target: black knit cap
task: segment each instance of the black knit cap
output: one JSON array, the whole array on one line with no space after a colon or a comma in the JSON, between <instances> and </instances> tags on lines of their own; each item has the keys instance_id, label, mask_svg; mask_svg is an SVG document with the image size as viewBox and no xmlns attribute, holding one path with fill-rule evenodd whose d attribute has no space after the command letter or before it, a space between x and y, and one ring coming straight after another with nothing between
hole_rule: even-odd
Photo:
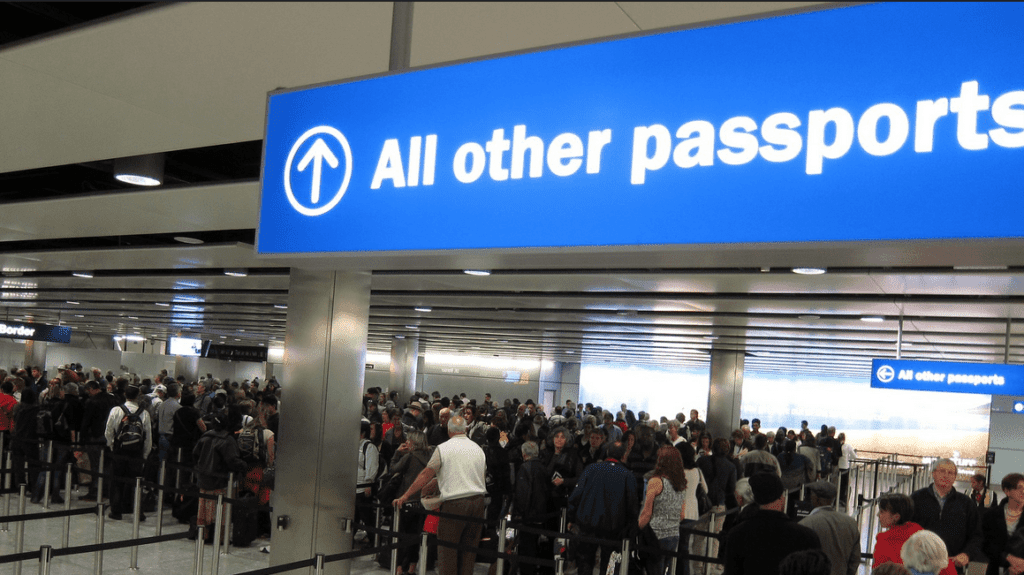
<instances>
[{"instance_id":1,"label":"black knit cap","mask_svg":"<svg viewBox=\"0 0 1024 575\"><path fill-rule=\"evenodd\" d=\"M780 478L773 473L757 473L749 478L749 484L753 493L755 502L760 505L769 504L779 499L784 494L784 487Z\"/></svg>"}]
</instances>

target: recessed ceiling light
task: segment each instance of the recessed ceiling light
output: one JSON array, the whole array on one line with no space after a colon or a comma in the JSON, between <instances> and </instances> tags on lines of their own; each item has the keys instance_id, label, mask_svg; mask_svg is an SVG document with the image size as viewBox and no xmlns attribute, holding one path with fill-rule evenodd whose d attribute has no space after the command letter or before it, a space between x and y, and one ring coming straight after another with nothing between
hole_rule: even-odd
<instances>
[{"instance_id":1,"label":"recessed ceiling light","mask_svg":"<svg viewBox=\"0 0 1024 575\"><path fill-rule=\"evenodd\" d=\"M114 175L117 180L134 185L147 186L156 186L161 184L163 180L165 159L164 154L157 153L116 159L114 163Z\"/></svg>"},{"instance_id":2,"label":"recessed ceiling light","mask_svg":"<svg viewBox=\"0 0 1024 575\"><path fill-rule=\"evenodd\" d=\"M265 346L266 344L262 342L258 343L258 346Z\"/></svg>"},{"instance_id":3,"label":"recessed ceiling light","mask_svg":"<svg viewBox=\"0 0 1024 575\"><path fill-rule=\"evenodd\" d=\"M72 305L79 305L81 304L77 301L75 301L67 300L66 303Z\"/></svg>"},{"instance_id":4,"label":"recessed ceiling light","mask_svg":"<svg viewBox=\"0 0 1024 575\"><path fill-rule=\"evenodd\" d=\"M395 339L405 339L405 336L403 335L394 335Z\"/></svg>"},{"instance_id":5,"label":"recessed ceiling light","mask_svg":"<svg viewBox=\"0 0 1024 575\"><path fill-rule=\"evenodd\" d=\"M716 340L719 339L719 336L710 335L706 335L705 334L704 339L712 340Z\"/></svg>"},{"instance_id":6,"label":"recessed ceiling light","mask_svg":"<svg viewBox=\"0 0 1024 575\"><path fill-rule=\"evenodd\" d=\"M225 275L233 277L247 277L247 270L242 268L238 268L236 269L225 269L224 272Z\"/></svg>"},{"instance_id":7,"label":"recessed ceiling light","mask_svg":"<svg viewBox=\"0 0 1024 575\"><path fill-rule=\"evenodd\" d=\"M806 275L818 275L825 274L827 270L825 268L805 267L799 267L795 268L792 268L792 272L797 274Z\"/></svg>"},{"instance_id":8,"label":"recessed ceiling light","mask_svg":"<svg viewBox=\"0 0 1024 575\"><path fill-rule=\"evenodd\" d=\"M155 302L155 305L165 307L169 307L170 304L169 303L159 302Z\"/></svg>"},{"instance_id":9,"label":"recessed ceiling light","mask_svg":"<svg viewBox=\"0 0 1024 575\"><path fill-rule=\"evenodd\" d=\"M75 317L80 318L84 318L85 316L86 315L79 314L75 314Z\"/></svg>"},{"instance_id":10,"label":"recessed ceiling light","mask_svg":"<svg viewBox=\"0 0 1024 575\"><path fill-rule=\"evenodd\" d=\"M406 325L405 328L407 329L414 330L418 329L418 326L412 325Z\"/></svg>"},{"instance_id":11,"label":"recessed ceiling light","mask_svg":"<svg viewBox=\"0 0 1024 575\"><path fill-rule=\"evenodd\" d=\"M241 339L235 338L234 341L242 341Z\"/></svg>"},{"instance_id":12,"label":"recessed ceiling light","mask_svg":"<svg viewBox=\"0 0 1024 575\"><path fill-rule=\"evenodd\" d=\"M274 307L274 308L281 309L288 309L288 306L286 305L275 304Z\"/></svg>"},{"instance_id":13,"label":"recessed ceiling light","mask_svg":"<svg viewBox=\"0 0 1024 575\"><path fill-rule=\"evenodd\" d=\"M573 354L576 352L573 350L567 350L566 354Z\"/></svg>"},{"instance_id":14,"label":"recessed ceiling light","mask_svg":"<svg viewBox=\"0 0 1024 575\"><path fill-rule=\"evenodd\" d=\"M904 341L900 344L904 347L910 347L914 345L912 342L906 341Z\"/></svg>"},{"instance_id":15,"label":"recessed ceiling light","mask_svg":"<svg viewBox=\"0 0 1024 575\"><path fill-rule=\"evenodd\" d=\"M488 276L492 273L488 270L479 270L467 269L463 272L468 275L479 276Z\"/></svg>"},{"instance_id":16,"label":"recessed ceiling light","mask_svg":"<svg viewBox=\"0 0 1024 575\"><path fill-rule=\"evenodd\" d=\"M864 316L860 318L861 321L870 322L883 322L885 318L882 316Z\"/></svg>"},{"instance_id":17,"label":"recessed ceiling light","mask_svg":"<svg viewBox=\"0 0 1024 575\"><path fill-rule=\"evenodd\" d=\"M219 336L220 339L226 339L226 336L220 335L222 336Z\"/></svg>"},{"instance_id":18,"label":"recessed ceiling light","mask_svg":"<svg viewBox=\"0 0 1024 575\"><path fill-rule=\"evenodd\" d=\"M128 316L128 319L134 319L136 320L140 318L136 316L135 316Z\"/></svg>"},{"instance_id":19,"label":"recessed ceiling light","mask_svg":"<svg viewBox=\"0 0 1024 575\"><path fill-rule=\"evenodd\" d=\"M798 318L804 320L815 320L820 319L820 315L810 314L802 314L804 315L799 315Z\"/></svg>"},{"instance_id":20,"label":"recessed ceiling light","mask_svg":"<svg viewBox=\"0 0 1024 575\"><path fill-rule=\"evenodd\" d=\"M85 271L78 271L74 272L72 272L73 277L86 278L93 278L93 272Z\"/></svg>"},{"instance_id":21,"label":"recessed ceiling light","mask_svg":"<svg viewBox=\"0 0 1024 575\"><path fill-rule=\"evenodd\" d=\"M173 239L178 242L193 245L197 245L205 243L203 240L198 238L187 236L175 236Z\"/></svg>"},{"instance_id":22,"label":"recessed ceiling light","mask_svg":"<svg viewBox=\"0 0 1024 575\"><path fill-rule=\"evenodd\" d=\"M422 306L418 307L414 307L415 311L427 313L425 312L431 312L433 308Z\"/></svg>"}]
</instances>

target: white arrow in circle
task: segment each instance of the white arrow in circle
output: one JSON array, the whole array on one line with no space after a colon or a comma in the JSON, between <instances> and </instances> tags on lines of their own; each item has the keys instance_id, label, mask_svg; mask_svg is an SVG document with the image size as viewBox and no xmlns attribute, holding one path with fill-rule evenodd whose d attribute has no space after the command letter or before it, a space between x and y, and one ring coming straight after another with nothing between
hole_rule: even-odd
<instances>
[{"instance_id":1,"label":"white arrow in circle","mask_svg":"<svg viewBox=\"0 0 1024 575\"><path fill-rule=\"evenodd\" d=\"M337 168L339 164L338 160L321 138L317 138L298 165L298 171L304 171L313 162L312 186L311 203L315 204L319 201L321 177L322 163L324 160L329 164L331 168Z\"/></svg>"}]
</instances>

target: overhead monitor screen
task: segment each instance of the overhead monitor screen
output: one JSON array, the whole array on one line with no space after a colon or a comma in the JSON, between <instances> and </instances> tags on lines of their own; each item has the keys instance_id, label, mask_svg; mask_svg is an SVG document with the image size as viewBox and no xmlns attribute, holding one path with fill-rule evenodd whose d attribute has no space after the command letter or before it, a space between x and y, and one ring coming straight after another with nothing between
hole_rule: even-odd
<instances>
[{"instance_id":1,"label":"overhead monitor screen","mask_svg":"<svg viewBox=\"0 0 1024 575\"><path fill-rule=\"evenodd\" d=\"M168 343L168 355L193 356L197 356L201 355L202 347L202 340L194 338L170 337Z\"/></svg>"}]
</instances>

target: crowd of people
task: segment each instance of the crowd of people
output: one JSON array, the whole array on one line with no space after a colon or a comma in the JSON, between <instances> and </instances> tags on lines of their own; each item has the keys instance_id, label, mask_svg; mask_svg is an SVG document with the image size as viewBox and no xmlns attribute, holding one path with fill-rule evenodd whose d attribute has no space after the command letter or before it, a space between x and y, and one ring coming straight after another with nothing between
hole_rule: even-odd
<instances>
[{"instance_id":1,"label":"crowd of people","mask_svg":"<svg viewBox=\"0 0 1024 575\"><path fill-rule=\"evenodd\" d=\"M816 434L803 421L799 430L762 431L760 420L744 421L727 437L712 438L697 411L657 420L642 412L635 416L624 404L614 413L589 404L577 406L570 400L549 414L532 400L495 402L488 393L481 402L461 396L417 393L402 407L397 396L371 388L364 398L362 435L360 465L360 495L371 499L375 481L401 485L386 496L402 514L401 531L417 534L424 529L424 501L440 502L441 512L485 519L484 525L441 517L436 526L437 539L462 546L461 550L442 546L438 552L438 573L471 574L476 554L468 550L490 535L506 513L525 527L517 536L519 557L552 558L556 550L536 530L559 531L561 510L567 510L569 532L616 543L601 544L582 539L569 546L567 557L581 573L604 572L624 537L643 547L674 551L688 548L693 555L703 555L706 548L723 562L712 570L728 574L771 573L854 575L862 563L861 527L846 511L849 469L856 455L843 434L824 424ZM891 492L878 500L880 531L871 565L878 573L963 573L971 560L989 561L989 575L1024 573L1024 560L1014 553L1016 539L1024 555L1024 532L1016 532L1024 497L1024 476L1008 475L1001 486L1006 497L997 502L982 476L976 476L965 494L952 489L958 472L953 461L941 458L934 465L932 484L907 496ZM709 528L722 534L706 547L704 538L690 535L698 519L710 509L719 520ZM670 563L664 554L641 552L642 567L650 575L667 573ZM413 551L401 557L400 573L415 573L417 556ZM696 561L678 561L676 573L689 573L702 565ZM527 562L520 562L517 570L528 575L543 570ZM793 502L806 491L799 522Z\"/></svg>"},{"instance_id":2,"label":"crowd of people","mask_svg":"<svg viewBox=\"0 0 1024 575\"><path fill-rule=\"evenodd\" d=\"M494 540L500 519L509 514L521 526L516 542L520 558L551 559L556 539L537 533L567 531L583 536L569 544L565 556L581 574L604 573L624 537L641 547L640 562L647 575L664 575L671 564L657 549L718 557L725 574L770 573L853 575L862 563L860 526L843 510L848 497L848 472L856 455L843 434L824 424L816 434L802 421L800 430L763 431L760 420L742 421L728 437L712 437L697 410L657 419L622 405L614 412L568 401L550 414L533 401L474 399L417 393L406 400L372 387L364 396L357 463L357 522L372 524L371 501L394 505L404 534L429 533L460 548L437 548L438 573L470 575L481 539ZM163 372L148 379L67 365L48 381L38 369L0 371L0 431L13 460L12 484L27 483L35 500L61 501L61 481L44 482L39 466L41 441L52 440L55 468L74 461L79 469L154 481L161 461L178 464L203 494L225 494L230 473L263 505L269 503L279 435L280 385L275 381L220 381L209 374L193 382ZM954 489L958 469L953 461L941 458L934 464L932 483L909 496L887 492L877 500L879 531L871 563L875 573L963 573L970 561L989 561L988 575L1024 574L1024 474L1009 474L1001 481L1001 500L979 474L964 493ZM174 517L210 527L218 511L211 499L173 495ZM112 520L133 513L132 481L105 482ZM400 551L399 573L415 573L419 550L411 546ZM99 496L96 478L84 472L76 478L89 489L80 499L88 502ZM717 521L701 528L721 534L708 540L692 532L709 510ZM687 574L704 565L696 560L678 561L676 573ZM523 560L516 569L528 575L551 570ZM256 525L266 535L270 530L269 515L262 513ZM481 523L453 519L450 515L482 519ZM807 492L795 521L800 492ZM446 515L431 517L434 508Z\"/></svg>"},{"instance_id":3,"label":"crowd of people","mask_svg":"<svg viewBox=\"0 0 1024 575\"><path fill-rule=\"evenodd\" d=\"M96 501L99 495L110 497L109 518L119 520L134 513L134 477L156 482L161 461L179 466L165 474L165 486L180 479L184 485L197 485L202 494L225 494L229 473L236 473L241 490L251 493L261 505L269 504L276 450L280 443L278 434L280 385L274 378L264 384L258 380L220 381L210 374L190 382L184 376L170 377L165 369L154 377L143 378L131 374L115 375L97 368L85 371L80 363L59 366L57 375L47 380L39 367L0 371L0 431L13 460L12 485L27 484L35 504L46 498L58 503L63 502L60 491L64 481L52 480L48 494L39 462L47 457L39 448L45 442L53 446L53 468L61 469L72 460L83 472L76 475L77 484L89 486L80 501ZM175 495L168 490L166 497L179 521L209 526L215 521L216 505L212 499ZM263 512L256 527L269 537L270 530L269 514ZM105 481L103 495L98 492L100 481L89 470L122 479ZM156 491L148 490L144 507L155 507Z\"/></svg>"}]
</instances>

